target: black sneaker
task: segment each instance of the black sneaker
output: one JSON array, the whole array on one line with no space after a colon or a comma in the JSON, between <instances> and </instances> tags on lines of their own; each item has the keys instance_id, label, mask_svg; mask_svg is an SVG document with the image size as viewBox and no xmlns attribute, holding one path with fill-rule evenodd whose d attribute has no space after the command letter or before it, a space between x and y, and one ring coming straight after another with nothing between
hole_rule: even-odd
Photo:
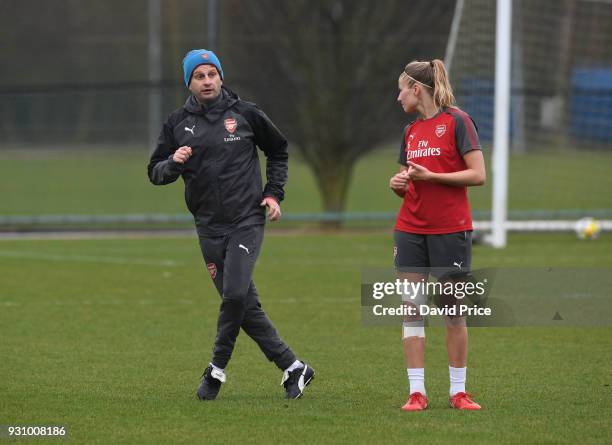
<instances>
[{"instance_id":1,"label":"black sneaker","mask_svg":"<svg viewBox=\"0 0 612 445\"><path fill-rule=\"evenodd\" d=\"M285 371L281 383L284 387L286 391L285 399L297 399L301 397L305 389L312 381L315 375L314 369L304 363L304 366L296 369L290 372Z\"/></svg>"},{"instance_id":2,"label":"black sneaker","mask_svg":"<svg viewBox=\"0 0 612 445\"><path fill-rule=\"evenodd\" d=\"M225 382L226 378L225 374L213 368L210 364L205 370L202 376L200 385L197 391L197 397L201 400L214 400L220 390L221 384Z\"/></svg>"}]
</instances>

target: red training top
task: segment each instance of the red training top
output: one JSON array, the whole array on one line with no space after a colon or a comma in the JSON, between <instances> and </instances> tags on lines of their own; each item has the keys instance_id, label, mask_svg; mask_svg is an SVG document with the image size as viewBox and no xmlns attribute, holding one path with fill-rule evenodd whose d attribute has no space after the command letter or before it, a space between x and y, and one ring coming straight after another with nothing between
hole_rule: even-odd
<instances>
[{"instance_id":1,"label":"red training top","mask_svg":"<svg viewBox=\"0 0 612 445\"><path fill-rule=\"evenodd\" d=\"M459 108L445 108L433 117L428 119L418 119L405 126L399 159L401 165L408 166L408 160L437 173L447 173L465 170L466 166L463 157L468 151L481 149L475 125L470 116ZM472 224L466 186L460 187L425 181L409 181L402 205L396 221L396 230L419 234L442 234L472 230Z\"/></svg>"}]
</instances>

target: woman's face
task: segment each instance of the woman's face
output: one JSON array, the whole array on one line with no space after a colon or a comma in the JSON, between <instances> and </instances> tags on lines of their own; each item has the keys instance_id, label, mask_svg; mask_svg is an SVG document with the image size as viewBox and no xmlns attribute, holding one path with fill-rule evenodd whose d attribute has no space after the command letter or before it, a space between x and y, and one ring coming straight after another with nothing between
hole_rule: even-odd
<instances>
[{"instance_id":1,"label":"woman's face","mask_svg":"<svg viewBox=\"0 0 612 445\"><path fill-rule=\"evenodd\" d=\"M409 81L404 79L400 79L398 84L399 92L397 100L401 105L405 113L411 113L415 111L418 104L417 89L416 83L409 84Z\"/></svg>"}]
</instances>

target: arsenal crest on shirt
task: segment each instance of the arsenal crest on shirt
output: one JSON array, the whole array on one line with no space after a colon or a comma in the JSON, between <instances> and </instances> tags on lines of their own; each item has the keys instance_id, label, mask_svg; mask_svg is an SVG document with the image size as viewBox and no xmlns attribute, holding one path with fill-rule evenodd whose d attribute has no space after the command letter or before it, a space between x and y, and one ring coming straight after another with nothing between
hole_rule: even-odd
<instances>
[{"instance_id":1,"label":"arsenal crest on shirt","mask_svg":"<svg viewBox=\"0 0 612 445\"><path fill-rule=\"evenodd\" d=\"M214 278L215 280L217 273L217 268L215 263L207 263L207 268L213 280Z\"/></svg>"},{"instance_id":2,"label":"arsenal crest on shirt","mask_svg":"<svg viewBox=\"0 0 612 445\"><path fill-rule=\"evenodd\" d=\"M236 119L232 118L229 118L224 120L224 124L227 131L232 134L234 133L237 127L237 123Z\"/></svg>"},{"instance_id":3,"label":"arsenal crest on shirt","mask_svg":"<svg viewBox=\"0 0 612 445\"><path fill-rule=\"evenodd\" d=\"M441 137L445 134L446 130L446 125L444 124L439 124L441 125L437 125L435 129L435 133L437 137Z\"/></svg>"}]
</instances>

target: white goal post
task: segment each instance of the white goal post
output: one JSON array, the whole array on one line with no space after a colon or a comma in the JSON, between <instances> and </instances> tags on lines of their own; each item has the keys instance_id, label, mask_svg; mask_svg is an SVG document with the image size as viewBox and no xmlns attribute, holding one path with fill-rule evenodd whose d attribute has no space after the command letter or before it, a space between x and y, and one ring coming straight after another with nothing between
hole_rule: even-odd
<instances>
[{"instance_id":1,"label":"white goal post","mask_svg":"<svg viewBox=\"0 0 612 445\"><path fill-rule=\"evenodd\" d=\"M493 247L502 248L507 245L507 230L506 226L508 198L508 165L509 143L510 103L511 85L510 81L511 63L512 29L512 0L497 0L496 27L495 80L494 86L495 90L494 103L494 122L493 159L492 227L490 242Z\"/></svg>"}]
</instances>

